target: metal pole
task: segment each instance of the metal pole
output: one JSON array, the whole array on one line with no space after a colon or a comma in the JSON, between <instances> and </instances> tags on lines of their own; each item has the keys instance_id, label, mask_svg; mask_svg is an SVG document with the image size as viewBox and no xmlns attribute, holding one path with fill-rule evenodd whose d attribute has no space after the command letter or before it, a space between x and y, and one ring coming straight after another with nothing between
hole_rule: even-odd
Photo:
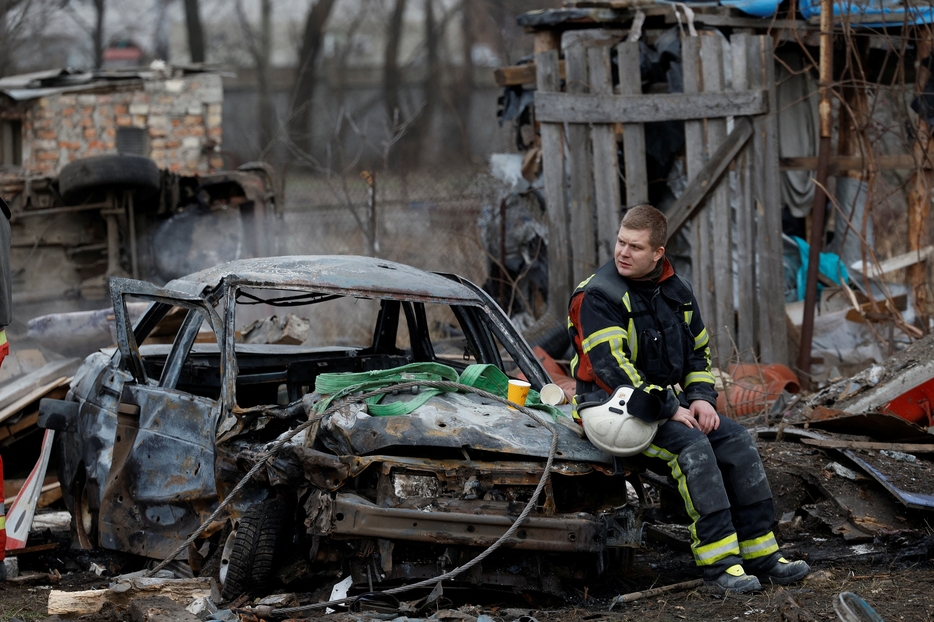
<instances>
[{"instance_id":1,"label":"metal pole","mask_svg":"<svg viewBox=\"0 0 934 622\"><path fill-rule=\"evenodd\" d=\"M813 337L814 315L817 293L817 282L825 223L826 193L829 160L830 156L832 124L830 93L830 87L833 77L833 0L821 0L820 36L819 85L820 101L819 105L820 129L817 176L812 212L812 222L803 319L798 360L798 366L803 387L808 388L810 384L811 350Z\"/></svg>"}]
</instances>

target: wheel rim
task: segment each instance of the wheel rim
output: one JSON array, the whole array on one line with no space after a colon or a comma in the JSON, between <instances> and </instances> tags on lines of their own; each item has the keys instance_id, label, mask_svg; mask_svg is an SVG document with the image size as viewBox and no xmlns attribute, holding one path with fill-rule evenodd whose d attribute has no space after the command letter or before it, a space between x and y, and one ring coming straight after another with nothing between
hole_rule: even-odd
<instances>
[{"instance_id":1,"label":"wheel rim","mask_svg":"<svg viewBox=\"0 0 934 622\"><path fill-rule=\"evenodd\" d=\"M76 528L78 543L81 548L87 550L94 548L94 543L92 540L92 536L95 526L95 518L89 507L89 495L87 485L83 483L76 498L75 517Z\"/></svg>"},{"instance_id":2,"label":"wheel rim","mask_svg":"<svg viewBox=\"0 0 934 622\"><path fill-rule=\"evenodd\" d=\"M229 534L223 546L218 576L220 587L223 588L226 582L227 573L229 568L229 563L237 533L236 525Z\"/></svg>"}]
</instances>

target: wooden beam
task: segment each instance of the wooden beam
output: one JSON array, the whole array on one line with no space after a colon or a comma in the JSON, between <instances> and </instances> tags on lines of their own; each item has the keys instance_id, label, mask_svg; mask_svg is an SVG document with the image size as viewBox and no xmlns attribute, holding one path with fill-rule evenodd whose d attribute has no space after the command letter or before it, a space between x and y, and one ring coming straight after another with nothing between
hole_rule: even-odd
<instances>
[{"instance_id":1,"label":"wooden beam","mask_svg":"<svg viewBox=\"0 0 934 622\"><path fill-rule=\"evenodd\" d=\"M612 259L619 225L621 201L618 149L614 125L594 125L591 129L591 137L593 145L594 165L593 171L596 207L596 240L599 266ZM594 93L612 94L612 69L609 46L587 48L591 88Z\"/></svg>"},{"instance_id":2,"label":"wooden beam","mask_svg":"<svg viewBox=\"0 0 934 622\"><path fill-rule=\"evenodd\" d=\"M766 114L768 110L767 92L756 90L749 91L713 93L624 95L572 94L553 92L536 92L535 112L537 121L560 123L638 123L679 120L693 120Z\"/></svg>"},{"instance_id":3,"label":"wooden beam","mask_svg":"<svg viewBox=\"0 0 934 622\"><path fill-rule=\"evenodd\" d=\"M752 124L747 118L737 118L733 129L717 150L668 211L669 235L669 241L674 235L697 211L710 191L716 186L716 182L728 168L731 162L741 150L752 135Z\"/></svg>"},{"instance_id":4,"label":"wooden beam","mask_svg":"<svg viewBox=\"0 0 934 622\"><path fill-rule=\"evenodd\" d=\"M932 162L923 160L916 160L913 154L897 154L893 155L879 155L871 159L876 170L913 170L919 167L926 169L932 168ZM849 171L861 171L868 168L869 161L861 156L848 156L830 155L830 167L831 173ZM780 159L780 170L817 170L817 157L786 157Z\"/></svg>"},{"instance_id":5,"label":"wooden beam","mask_svg":"<svg viewBox=\"0 0 934 622\"><path fill-rule=\"evenodd\" d=\"M758 297L756 291L755 202L753 198L753 166L752 149L747 140L747 146L741 149L736 159L738 190L738 202L736 208L737 296L738 305L736 310L737 330L736 340L740 362L755 362L757 334L756 326ZM748 89L749 76L747 50L750 36L746 34L733 34L730 39L732 51L732 88L738 90Z\"/></svg>"},{"instance_id":6,"label":"wooden beam","mask_svg":"<svg viewBox=\"0 0 934 622\"><path fill-rule=\"evenodd\" d=\"M877 267L875 264L870 264L865 271L866 277L875 278L902 269L915 265L930 258L934 253L934 246L929 245L917 251L911 251L896 256L880 262ZM862 260L858 260L849 266L851 270L862 273L864 266Z\"/></svg>"},{"instance_id":7,"label":"wooden beam","mask_svg":"<svg viewBox=\"0 0 934 622\"><path fill-rule=\"evenodd\" d=\"M706 313L706 326L710 335L713 365L725 369L727 361L732 360L735 341L733 278L732 212L731 207L729 181L719 177L709 181L710 195L708 203L711 214L712 248L712 277L708 285L714 309L703 309L701 313ZM710 93L724 93L723 47L726 39L716 36L701 36L700 41L704 91ZM707 136L708 152L715 155L727 136L726 119L707 119Z\"/></svg>"},{"instance_id":8,"label":"wooden beam","mask_svg":"<svg viewBox=\"0 0 934 622\"><path fill-rule=\"evenodd\" d=\"M594 273L597 266L597 249L595 235L595 225L593 159L590 137L590 129L587 125L571 124L566 128L567 154L570 188L568 210L570 219L571 255L573 262L571 270L572 284L579 283ZM587 59L587 50L581 42L565 47L567 67L566 89L569 94L588 95L590 82Z\"/></svg>"},{"instance_id":9,"label":"wooden beam","mask_svg":"<svg viewBox=\"0 0 934 622\"><path fill-rule=\"evenodd\" d=\"M501 87L523 85L534 85L537 79L536 74L536 66L534 62L526 64L501 67L494 69L494 79L497 85ZM566 63L562 59L559 63L559 76L562 81L566 76Z\"/></svg>"},{"instance_id":10,"label":"wooden beam","mask_svg":"<svg viewBox=\"0 0 934 622\"><path fill-rule=\"evenodd\" d=\"M625 173L626 205L632 206L648 202L648 188L644 128L642 124L628 123L623 126L623 144ZM620 90L622 95L634 95L641 96L641 77L639 59L639 43L627 41L617 45L617 52Z\"/></svg>"},{"instance_id":11,"label":"wooden beam","mask_svg":"<svg viewBox=\"0 0 934 622\"><path fill-rule=\"evenodd\" d=\"M896 451L906 453L934 453L934 444L893 443L865 441L853 441L833 439L818 439L803 437L798 440L805 444L825 448L880 450Z\"/></svg>"}]
</instances>

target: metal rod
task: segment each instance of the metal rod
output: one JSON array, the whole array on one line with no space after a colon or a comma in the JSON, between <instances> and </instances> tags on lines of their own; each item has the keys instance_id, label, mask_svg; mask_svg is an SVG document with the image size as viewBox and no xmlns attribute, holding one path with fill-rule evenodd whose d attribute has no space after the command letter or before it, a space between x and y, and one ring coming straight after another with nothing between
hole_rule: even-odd
<instances>
[{"instance_id":1,"label":"metal rod","mask_svg":"<svg viewBox=\"0 0 934 622\"><path fill-rule=\"evenodd\" d=\"M802 324L798 365L803 388L808 388L810 384L811 350L813 338L814 316L817 294L817 283L825 223L826 193L831 144L832 120L830 94L830 86L833 79L833 0L821 0L820 34L819 86L820 100L819 106L820 128L817 175L812 212L812 222L803 319Z\"/></svg>"},{"instance_id":2,"label":"metal rod","mask_svg":"<svg viewBox=\"0 0 934 622\"><path fill-rule=\"evenodd\" d=\"M128 215L129 243L129 250L130 254L132 275L134 279L140 279L136 234L135 217L134 195L133 191L126 191L126 207Z\"/></svg>"}]
</instances>

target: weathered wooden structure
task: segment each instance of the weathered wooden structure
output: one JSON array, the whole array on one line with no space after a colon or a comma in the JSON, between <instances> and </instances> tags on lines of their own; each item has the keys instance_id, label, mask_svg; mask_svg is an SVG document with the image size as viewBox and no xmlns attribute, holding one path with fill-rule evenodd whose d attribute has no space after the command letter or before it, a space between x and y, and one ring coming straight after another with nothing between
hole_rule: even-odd
<instances>
[{"instance_id":1,"label":"weathered wooden structure","mask_svg":"<svg viewBox=\"0 0 934 622\"><path fill-rule=\"evenodd\" d=\"M540 125L545 190L551 235L549 242L550 292L554 315L559 316L574 287L612 256L620 218L626 207L648 201L644 122L684 121L687 187L669 211L669 236L690 223L694 287L711 336L712 351L718 364L725 365L731 360L757 357L770 362L788 362L788 352L782 274L781 207L779 200L779 162L774 71L771 38L735 33L728 40L716 31L683 32L681 42L685 92L642 94L637 27L619 30L600 28L584 33L564 26L536 29L535 58L536 86L535 119ZM725 82L724 59L732 59L732 83ZM617 57L618 87L613 87L611 56ZM729 174L734 176L736 210L731 205ZM559 70L565 77L562 91Z\"/></svg>"}]
</instances>

